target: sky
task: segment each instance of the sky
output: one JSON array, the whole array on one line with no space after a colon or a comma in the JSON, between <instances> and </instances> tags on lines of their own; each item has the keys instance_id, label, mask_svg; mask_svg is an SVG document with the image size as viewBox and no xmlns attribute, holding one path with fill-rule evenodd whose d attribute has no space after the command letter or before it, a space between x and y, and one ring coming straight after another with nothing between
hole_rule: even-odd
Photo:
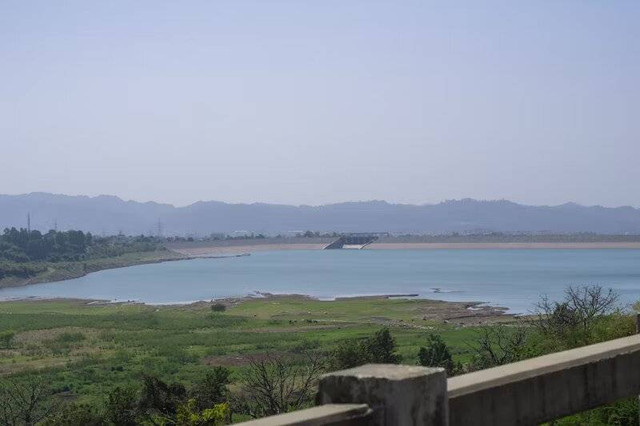
<instances>
[{"instance_id":1,"label":"sky","mask_svg":"<svg viewBox=\"0 0 640 426\"><path fill-rule=\"evenodd\" d=\"M184 205L203 200L317 205L342 201L375 200L419 204L462 198L505 199L528 204L640 205L640 24L639 1L430 1L326 0L128 1L62 1L0 0L0 194L18 194L36 191L90 195L109 194L140 201L156 201Z\"/></svg>"}]
</instances>

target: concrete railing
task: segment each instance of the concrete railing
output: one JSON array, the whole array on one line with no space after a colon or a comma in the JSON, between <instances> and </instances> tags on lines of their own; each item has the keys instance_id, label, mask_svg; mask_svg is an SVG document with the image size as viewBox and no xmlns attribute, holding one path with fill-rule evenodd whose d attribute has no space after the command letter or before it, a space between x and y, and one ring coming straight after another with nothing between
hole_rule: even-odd
<instances>
[{"instance_id":1,"label":"concrete railing","mask_svg":"<svg viewBox=\"0 0 640 426\"><path fill-rule=\"evenodd\" d=\"M327 374L320 380L317 400L319 407L245 423L246 426L331 425L433 425L437 426L488 425L532 425L580 412L635 395L640 394L640 334L611 341L531 359L447 379L443 369L422 367L372 364Z\"/></svg>"},{"instance_id":2,"label":"concrete railing","mask_svg":"<svg viewBox=\"0 0 640 426\"><path fill-rule=\"evenodd\" d=\"M348 426L364 425L368 425L372 411L366 404L328 404L276 416L268 417L240 424L247 426L299 426L342 425Z\"/></svg>"}]
</instances>

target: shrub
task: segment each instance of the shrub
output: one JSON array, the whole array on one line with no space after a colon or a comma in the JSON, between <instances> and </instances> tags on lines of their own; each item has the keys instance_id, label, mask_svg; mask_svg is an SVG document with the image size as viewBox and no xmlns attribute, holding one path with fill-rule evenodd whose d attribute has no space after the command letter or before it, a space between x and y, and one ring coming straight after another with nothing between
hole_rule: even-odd
<instances>
[{"instance_id":1,"label":"shrub","mask_svg":"<svg viewBox=\"0 0 640 426\"><path fill-rule=\"evenodd\" d=\"M331 365L332 369L337 370L351 368L368 363L368 357L361 343L356 343L352 341L345 341L338 346L332 354Z\"/></svg>"},{"instance_id":2,"label":"shrub","mask_svg":"<svg viewBox=\"0 0 640 426\"><path fill-rule=\"evenodd\" d=\"M587 286L567 287L563 301L550 301L547 297L543 297L537 305L537 318L531 323L544 339L555 344L552 350L559 350L573 348L592 343L594 339L593 333L598 323L604 318L612 314L616 313L619 296L611 289L606 290L600 286Z\"/></svg>"},{"instance_id":3,"label":"shrub","mask_svg":"<svg viewBox=\"0 0 640 426\"><path fill-rule=\"evenodd\" d=\"M211 306L211 310L214 312L222 312L226 311L226 305L225 305L221 303L216 303L212 305Z\"/></svg>"},{"instance_id":4,"label":"shrub","mask_svg":"<svg viewBox=\"0 0 640 426\"><path fill-rule=\"evenodd\" d=\"M45 419L54 409L54 403L51 397L52 393L49 383L40 376L33 375L18 379L13 378L5 379L0 382L0 423L8 425L33 425Z\"/></svg>"},{"instance_id":5,"label":"shrub","mask_svg":"<svg viewBox=\"0 0 640 426\"><path fill-rule=\"evenodd\" d=\"M472 370L478 370L511 363L534 356L539 354L532 352L532 348L528 346L529 334L529 330L523 326L518 326L514 327L502 325L480 328L476 331L477 335L476 345L473 347L474 353L473 361L469 367Z\"/></svg>"},{"instance_id":6,"label":"shrub","mask_svg":"<svg viewBox=\"0 0 640 426\"><path fill-rule=\"evenodd\" d=\"M227 403L217 404L210 408L199 411L197 401L193 399L189 399L186 403L179 406L177 410L176 420L176 424L180 426L201 426L205 425L212 426L225 424L230 415L229 405Z\"/></svg>"},{"instance_id":7,"label":"shrub","mask_svg":"<svg viewBox=\"0 0 640 426\"><path fill-rule=\"evenodd\" d=\"M176 415L178 406L186 402L187 398L187 392L185 387L180 383L167 383L154 376L148 375L144 375L142 388L138 408L140 411L145 413L147 417L152 418L158 416L168 419L174 419Z\"/></svg>"},{"instance_id":8,"label":"shrub","mask_svg":"<svg viewBox=\"0 0 640 426\"><path fill-rule=\"evenodd\" d=\"M331 364L333 369L345 369L368 363L374 363L397 364L401 361L401 357L395 352L396 348L395 340L392 337L388 328L383 328L367 339L359 341L347 341L341 344L333 353Z\"/></svg>"},{"instance_id":9,"label":"shrub","mask_svg":"<svg viewBox=\"0 0 640 426\"><path fill-rule=\"evenodd\" d=\"M430 334L427 338L427 346L420 348L418 355L420 365L428 367L440 367L445 369L448 376L454 375L458 369L454 363L449 349L446 344L438 334Z\"/></svg>"},{"instance_id":10,"label":"shrub","mask_svg":"<svg viewBox=\"0 0 640 426\"><path fill-rule=\"evenodd\" d=\"M294 362L279 355L269 354L259 358L252 359L249 366L243 372L240 378L240 392L237 396L238 410L254 418L279 414L297 410L312 403L312 398L315 392L317 382L325 367L323 354L308 352L303 362Z\"/></svg>"},{"instance_id":11,"label":"shrub","mask_svg":"<svg viewBox=\"0 0 640 426\"><path fill-rule=\"evenodd\" d=\"M397 364L401 361L401 357L395 352L396 346L395 339L392 337L388 328L383 328L374 334L374 336L366 340L364 344L366 350L370 356L370 362L376 363L393 364Z\"/></svg>"},{"instance_id":12,"label":"shrub","mask_svg":"<svg viewBox=\"0 0 640 426\"><path fill-rule=\"evenodd\" d=\"M85 340L85 337L83 333L79 332L65 332L61 334L55 339L57 342L64 343L72 343L79 342Z\"/></svg>"},{"instance_id":13,"label":"shrub","mask_svg":"<svg viewBox=\"0 0 640 426\"><path fill-rule=\"evenodd\" d=\"M16 333L11 330L8 330L0 332L0 347L5 348L11 348L11 345Z\"/></svg>"},{"instance_id":14,"label":"shrub","mask_svg":"<svg viewBox=\"0 0 640 426\"><path fill-rule=\"evenodd\" d=\"M125 388L121 387L117 387L107 394L107 398L105 404L105 417L108 423L125 426L133 426L137 425L136 419L137 415L137 393L135 389L130 387Z\"/></svg>"},{"instance_id":15,"label":"shrub","mask_svg":"<svg viewBox=\"0 0 640 426\"><path fill-rule=\"evenodd\" d=\"M226 367L217 366L212 369L208 370L203 377L194 384L189 393L190 398L196 401L197 409L202 410L209 408L226 401L228 391L227 387L230 383L230 372Z\"/></svg>"},{"instance_id":16,"label":"shrub","mask_svg":"<svg viewBox=\"0 0 640 426\"><path fill-rule=\"evenodd\" d=\"M99 426L106 425L106 420L89 405L85 404L72 404L65 404L63 407L42 422L42 426Z\"/></svg>"}]
</instances>

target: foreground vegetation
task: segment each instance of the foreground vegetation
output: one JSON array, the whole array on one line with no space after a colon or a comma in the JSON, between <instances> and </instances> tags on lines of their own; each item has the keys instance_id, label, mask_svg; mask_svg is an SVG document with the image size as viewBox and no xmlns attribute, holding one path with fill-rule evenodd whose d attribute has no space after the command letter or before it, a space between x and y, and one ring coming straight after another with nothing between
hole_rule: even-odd
<instances>
[{"instance_id":1,"label":"foreground vegetation","mask_svg":"<svg viewBox=\"0 0 640 426\"><path fill-rule=\"evenodd\" d=\"M294 296L158 307L130 304L105 304L82 301L29 301L0 303L0 374L4 377L0 390L0 422L8 424L181 424L221 424L296 409L311 404L315 382L321 372L371 362L403 363L442 366L452 375L631 334L635 330L631 317L615 309L615 295L594 287L569 290L565 302L541 301L539 317L520 319L504 316L472 318L465 324L426 314L442 309L442 302L363 298L325 302ZM624 401L613 406L563 420L562 424L637 424L637 403ZM26 421L25 413L17 414L16 394L36 395L40 398ZM284 391L255 392L264 382Z\"/></svg>"}]
</instances>

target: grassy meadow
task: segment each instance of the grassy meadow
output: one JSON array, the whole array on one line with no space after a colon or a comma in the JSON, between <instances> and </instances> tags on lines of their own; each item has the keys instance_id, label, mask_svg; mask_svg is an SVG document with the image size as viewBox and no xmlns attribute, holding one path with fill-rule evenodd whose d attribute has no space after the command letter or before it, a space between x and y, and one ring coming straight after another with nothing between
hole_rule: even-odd
<instances>
[{"instance_id":1,"label":"grassy meadow","mask_svg":"<svg viewBox=\"0 0 640 426\"><path fill-rule=\"evenodd\" d=\"M236 372L247 364L250 357L266 353L294 354L310 348L329 351L344 340L369 336L384 326L389 326L405 363L416 364L419 347L424 346L427 333L437 331L452 348L454 357L462 362L472 355L469 345L475 338L474 328L443 320L445 313L451 314L451 304L422 300L371 298L320 301L294 296L277 296L258 299L229 302L225 312L213 312L209 303L180 306L150 306L134 304L108 304L74 300L0 302L0 331L15 333L11 343L0 350L0 374L16 376L35 371L47 377L55 391L82 402L90 402L101 397L113 387L138 381L142 373L153 374L168 380L190 383L212 365L223 365ZM476 322L491 321L508 321L510 317L469 318ZM465 312L464 306L456 306L460 312Z\"/></svg>"}]
</instances>

